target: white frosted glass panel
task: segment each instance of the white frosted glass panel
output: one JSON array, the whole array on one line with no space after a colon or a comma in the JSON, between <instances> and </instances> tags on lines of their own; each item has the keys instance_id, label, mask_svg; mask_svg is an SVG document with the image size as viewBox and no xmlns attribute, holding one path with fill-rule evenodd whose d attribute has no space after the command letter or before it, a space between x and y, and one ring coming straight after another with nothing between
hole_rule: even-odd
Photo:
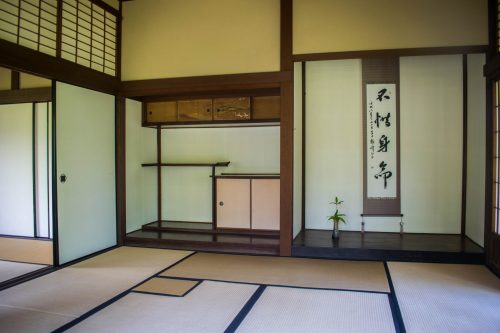
<instances>
[{"instance_id":1,"label":"white frosted glass panel","mask_svg":"<svg viewBox=\"0 0 500 333\"><path fill-rule=\"evenodd\" d=\"M27 104L0 105L0 227L0 234L20 236L34 236L33 195L32 132L32 103Z\"/></svg>"},{"instance_id":2,"label":"white frosted glass panel","mask_svg":"<svg viewBox=\"0 0 500 333\"><path fill-rule=\"evenodd\" d=\"M49 176L51 172L50 167L51 152L49 127L51 119L51 103L36 103L36 176L37 177L36 184L36 200L37 222L37 233L39 237L47 237L51 238L51 225L50 194L50 189Z\"/></svg>"},{"instance_id":3,"label":"white frosted glass panel","mask_svg":"<svg viewBox=\"0 0 500 333\"><path fill-rule=\"evenodd\" d=\"M295 238L301 230L302 224L302 68L301 63L295 63L294 66L294 160L293 203L293 238Z\"/></svg>"},{"instance_id":4,"label":"white frosted glass panel","mask_svg":"<svg viewBox=\"0 0 500 333\"><path fill-rule=\"evenodd\" d=\"M57 139L58 209L59 246L60 263L64 263L112 246L116 244L116 225L115 176L115 100L113 96L57 82L57 108L56 112L57 122ZM67 181L62 184L59 178L64 173L67 177Z\"/></svg>"}]
</instances>

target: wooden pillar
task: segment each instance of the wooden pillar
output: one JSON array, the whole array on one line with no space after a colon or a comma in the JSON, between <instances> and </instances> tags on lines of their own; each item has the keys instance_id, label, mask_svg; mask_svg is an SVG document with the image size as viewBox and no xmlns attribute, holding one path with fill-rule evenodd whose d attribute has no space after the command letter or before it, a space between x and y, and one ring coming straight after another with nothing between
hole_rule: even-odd
<instances>
[{"instance_id":1,"label":"wooden pillar","mask_svg":"<svg viewBox=\"0 0 500 333\"><path fill-rule=\"evenodd\" d=\"M280 138L280 196L281 200L280 205L280 256L291 256L293 213L293 71L292 48L293 12L293 0L281 0L280 15L280 68L282 72L289 72L288 79L281 83L281 115Z\"/></svg>"},{"instance_id":2,"label":"wooden pillar","mask_svg":"<svg viewBox=\"0 0 500 333\"><path fill-rule=\"evenodd\" d=\"M116 179L116 211L117 233L117 245L121 246L126 235L126 138L125 133L126 129L125 102L125 98L117 95L115 105L116 109L115 118L115 151L116 159L115 163Z\"/></svg>"}]
</instances>

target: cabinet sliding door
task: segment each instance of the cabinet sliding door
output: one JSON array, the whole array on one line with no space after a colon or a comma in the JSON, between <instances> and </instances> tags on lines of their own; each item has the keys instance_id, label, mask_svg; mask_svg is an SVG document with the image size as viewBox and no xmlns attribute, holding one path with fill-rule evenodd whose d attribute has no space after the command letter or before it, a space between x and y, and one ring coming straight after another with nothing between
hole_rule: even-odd
<instances>
[{"instance_id":1,"label":"cabinet sliding door","mask_svg":"<svg viewBox=\"0 0 500 333\"><path fill-rule=\"evenodd\" d=\"M56 86L56 160L57 204L55 211L57 215L58 247L59 265L115 245L117 241L116 226L115 173L115 97L110 95L58 82Z\"/></svg>"}]
</instances>

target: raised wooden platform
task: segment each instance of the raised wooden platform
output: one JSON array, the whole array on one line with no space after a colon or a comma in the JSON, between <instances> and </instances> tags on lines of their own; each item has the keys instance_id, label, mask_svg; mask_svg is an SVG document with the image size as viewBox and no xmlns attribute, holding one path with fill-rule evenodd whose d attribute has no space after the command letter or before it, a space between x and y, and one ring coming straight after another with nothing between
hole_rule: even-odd
<instances>
[{"instance_id":1,"label":"raised wooden platform","mask_svg":"<svg viewBox=\"0 0 500 333\"><path fill-rule=\"evenodd\" d=\"M155 221L142 226L141 230L144 231L169 232L174 233L190 233L210 235L221 235L250 236L254 236L274 238L279 238L279 231L235 229L212 229L212 223L198 222L167 221Z\"/></svg>"},{"instance_id":2,"label":"raised wooden platform","mask_svg":"<svg viewBox=\"0 0 500 333\"><path fill-rule=\"evenodd\" d=\"M250 254L258 254L279 255L279 238L275 237L239 234L224 234L207 232L200 229L187 230L183 229L181 230L168 230L148 231L140 230L128 233L124 241L124 245L153 247L175 249L183 249L203 251Z\"/></svg>"},{"instance_id":3,"label":"raised wooden platform","mask_svg":"<svg viewBox=\"0 0 500 333\"><path fill-rule=\"evenodd\" d=\"M454 263L464 263L479 264L484 263L484 250L468 238L459 235L439 234L416 234L406 233L402 235L398 233L367 232L363 234L351 231L341 231L339 239L333 240L331 236L332 232L324 230L306 230L299 233L293 242L292 251L292 256L322 258L372 260L401 261L435 262Z\"/></svg>"}]
</instances>

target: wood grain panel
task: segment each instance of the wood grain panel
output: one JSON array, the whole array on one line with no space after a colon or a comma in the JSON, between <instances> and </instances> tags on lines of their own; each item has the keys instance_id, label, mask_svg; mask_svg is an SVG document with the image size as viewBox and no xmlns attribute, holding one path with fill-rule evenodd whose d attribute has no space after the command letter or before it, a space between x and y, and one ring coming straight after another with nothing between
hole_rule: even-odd
<instances>
[{"instance_id":1,"label":"wood grain panel","mask_svg":"<svg viewBox=\"0 0 500 333\"><path fill-rule=\"evenodd\" d=\"M280 96L262 96L260 97L253 97L252 102L252 119L280 119Z\"/></svg>"},{"instance_id":2,"label":"wood grain panel","mask_svg":"<svg viewBox=\"0 0 500 333\"><path fill-rule=\"evenodd\" d=\"M218 98L214 99L214 120L246 120L250 119L250 97L240 97L238 98Z\"/></svg>"},{"instance_id":3,"label":"wood grain panel","mask_svg":"<svg viewBox=\"0 0 500 333\"><path fill-rule=\"evenodd\" d=\"M169 102L152 102L146 104L146 118L148 123L174 122L177 121L177 101L171 101Z\"/></svg>"},{"instance_id":4,"label":"wood grain panel","mask_svg":"<svg viewBox=\"0 0 500 333\"><path fill-rule=\"evenodd\" d=\"M201 99L199 100L192 100L178 101L178 121L212 121L212 99Z\"/></svg>"}]
</instances>

